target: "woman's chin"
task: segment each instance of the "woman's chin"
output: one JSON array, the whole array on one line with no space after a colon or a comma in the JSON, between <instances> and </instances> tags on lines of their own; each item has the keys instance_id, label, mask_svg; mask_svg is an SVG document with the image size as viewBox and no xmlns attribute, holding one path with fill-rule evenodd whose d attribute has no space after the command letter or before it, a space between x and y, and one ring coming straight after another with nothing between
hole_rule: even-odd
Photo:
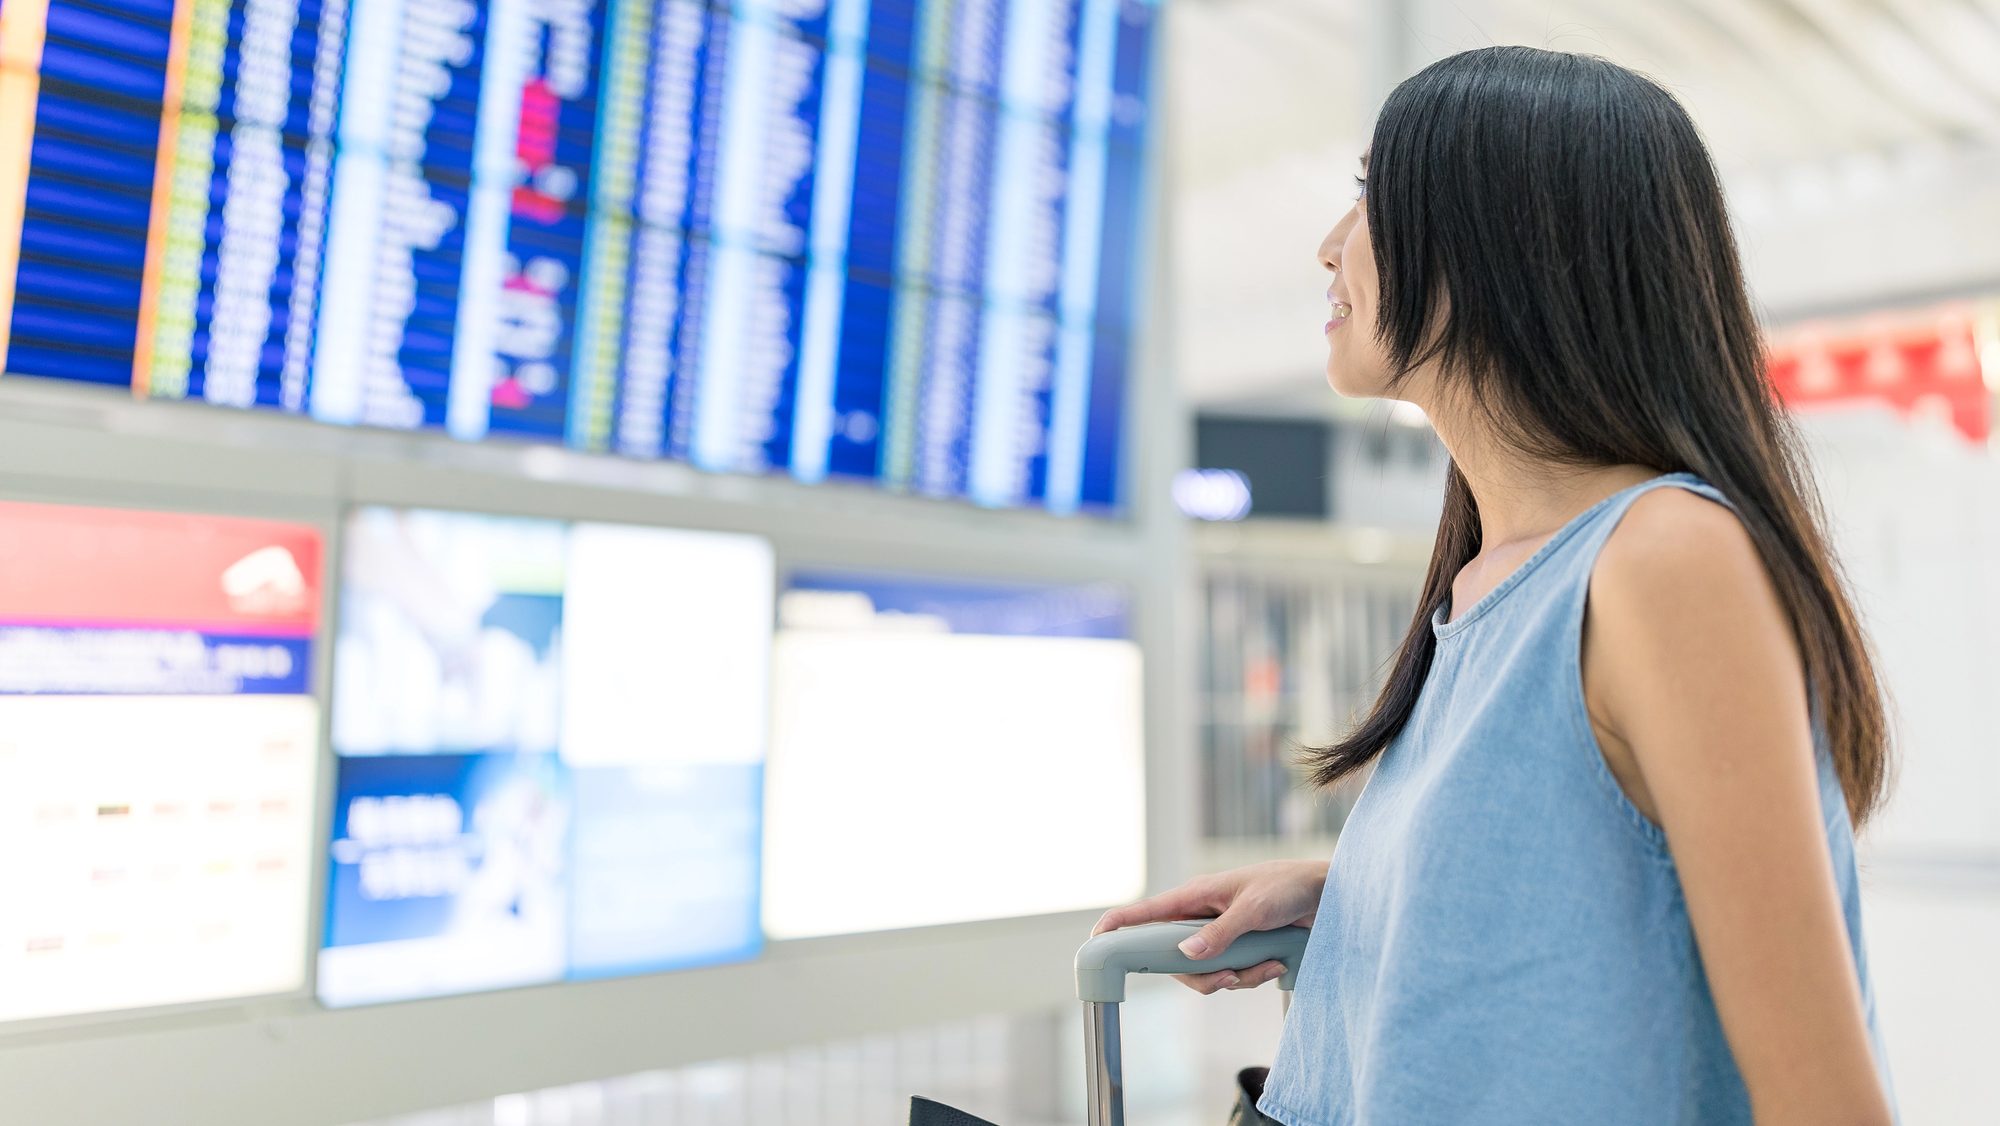
<instances>
[{"instance_id":1,"label":"woman's chin","mask_svg":"<svg viewBox=\"0 0 2000 1126\"><path fill-rule=\"evenodd\" d=\"M1342 397L1356 399L1380 399L1388 396L1391 381L1387 379L1380 364L1369 362L1373 357L1365 354L1356 356L1351 340L1331 339L1324 369L1328 385Z\"/></svg>"},{"instance_id":2,"label":"woman's chin","mask_svg":"<svg viewBox=\"0 0 2000 1126\"><path fill-rule=\"evenodd\" d=\"M1372 390L1358 385L1359 381L1341 364L1337 355L1329 356L1325 369L1327 383L1333 391L1345 398L1367 398L1376 397Z\"/></svg>"}]
</instances>

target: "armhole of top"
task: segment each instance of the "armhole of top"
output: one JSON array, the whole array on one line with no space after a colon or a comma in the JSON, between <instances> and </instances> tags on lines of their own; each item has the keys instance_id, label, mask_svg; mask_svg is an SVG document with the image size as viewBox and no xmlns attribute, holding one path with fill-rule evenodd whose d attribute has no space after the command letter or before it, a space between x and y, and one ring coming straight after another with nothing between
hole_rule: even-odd
<instances>
[{"instance_id":1,"label":"armhole of top","mask_svg":"<svg viewBox=\"0 0 2000 1126\"><path fill-rule=\"evenodd\" d=\"M1693 481L1662 478L1652 487L1635 492L1623 505L1608 514L1608 522L1589 553L1589 564L1571 618L1571 642L1565 647L1569 666L1564 675L1572 719L1578 735L1592 760L1588 769L1639 836L1662 857L1668 856L1664 829L1632 802L1610 767L1591 720L1584 681L1583 650L1589 603L1599 555L1634 503L1657 488L1678 487L1728 509L1734 516L1735 508L1710 486Z\"/></svg>"}]
</instances>

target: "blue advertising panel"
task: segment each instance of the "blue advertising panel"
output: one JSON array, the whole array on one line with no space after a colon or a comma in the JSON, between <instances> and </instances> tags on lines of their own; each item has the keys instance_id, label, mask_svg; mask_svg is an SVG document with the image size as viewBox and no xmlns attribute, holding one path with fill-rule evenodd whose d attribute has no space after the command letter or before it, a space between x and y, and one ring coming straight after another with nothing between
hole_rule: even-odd
<instances>
[{"instance_id":1,"label":"blue advertising panel","mask_svg":"<svg viewBox=\"0 0 2000 1126\"><path fill-rule=\"evenodd\" d=\"M774 579L770 546L756 537L423 511L361 509L351 516L334 660L333 741L339 766L319 999L336 1006L673 969L745 959L760 950L759 871L767 675Z\"/></svg>"}]
</instances>

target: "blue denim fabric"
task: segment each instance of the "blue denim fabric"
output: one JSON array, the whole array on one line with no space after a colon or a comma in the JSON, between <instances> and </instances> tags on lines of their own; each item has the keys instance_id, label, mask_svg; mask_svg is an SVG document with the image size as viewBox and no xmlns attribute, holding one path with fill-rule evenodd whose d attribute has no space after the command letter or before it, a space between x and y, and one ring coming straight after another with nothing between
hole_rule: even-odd
<instances>
[{"instance_id":1,"label":"blue denim fabric","mask_svg":"<svg viewBox=\"0 0 2000 1126\"><path fill-rule=\"evenodd\" d=\"M1425 1124L1702 1124L1751 1123L1747 1093L1721 1029L1664 834L1626 799L1601 757L1583 701L1579 648L1589 578L1599 550L1632 502L1652 488L1674 486L1728 504L1716 490L1690 475L1673 473L1622 491L1581 514L1457 622L1436 616L1437 653L1410 723L1380 759L1338 843L1275 1064L1258 1109L1286 1126L1421 1126ZM1874 1031L1874 1008L1864 954L1850 819L1822 737L1819 751L1820 801L1852 950Z\"/></svg>"}]
</instances>

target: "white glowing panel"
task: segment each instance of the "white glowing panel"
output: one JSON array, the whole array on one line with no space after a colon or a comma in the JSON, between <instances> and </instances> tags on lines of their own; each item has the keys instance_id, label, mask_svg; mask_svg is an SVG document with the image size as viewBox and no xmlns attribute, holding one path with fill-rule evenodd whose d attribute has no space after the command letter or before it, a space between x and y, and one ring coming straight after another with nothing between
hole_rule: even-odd
<instances>
[{"instance_id":1,"label":"white glowing panel","mask_svg":"<svg viewBox=\"0 0 2000 1126\"><path fill-rule=\"evenodd\" d=\"M301 987L307 935L317 707L309 697L258 698L0 697L0 887L9 888L0 921L0 1021L291 991Z\"/></svg>"},{"instance_id":2,"label":"white glowing panel","mask_svg":"<svg viewBox=\"0 0 2000 1126\"><path fill-rule=\"evenodd\" d=\"M753 537L581 523L571 531L563 612L569 665L565 679L561 750L563 759L573 767L639 764L758 764L764 756L774 564L770 543Z\"/></svg>"},{"instance_id":3,"label":"white glowing panel","mask_svg":"<svg viewBox=\"0 0 2000 1126\"><path fill-rule=\"evenodd\" d=\"M1139 894L1144 878L1142 664L1121 594L1108 588L907 583L836 576L800 576L785 596L773 662L775 701L765 818L765 929L773 938L795 938L1042 914L1107 905Z\"/></svg>"}]
</instances>

